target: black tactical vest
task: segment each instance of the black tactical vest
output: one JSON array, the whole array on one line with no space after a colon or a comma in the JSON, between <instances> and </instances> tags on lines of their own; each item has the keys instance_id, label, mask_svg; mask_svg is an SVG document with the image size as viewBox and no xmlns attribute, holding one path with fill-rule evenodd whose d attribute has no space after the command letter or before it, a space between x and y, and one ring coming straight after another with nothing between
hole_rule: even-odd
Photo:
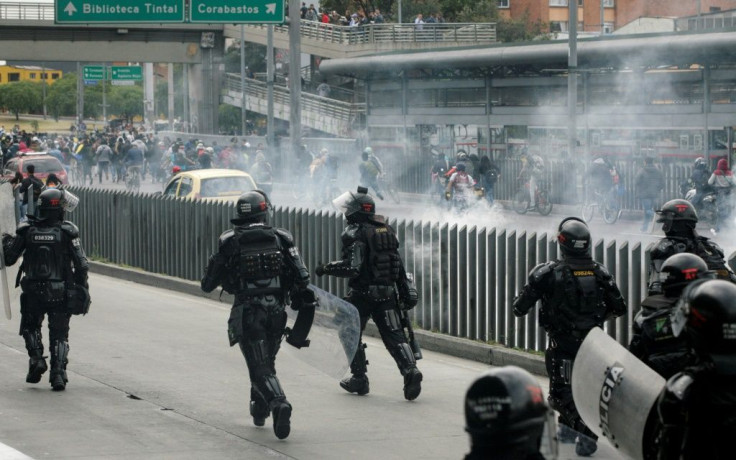
<instances>
[{"instance_id":1,"label":"black tactical vest","mask_svg":"<svg viewBox=\"0 0 736 460\"><path fill-rule=\"evenodd\" d=\"M69 273L70 262L63 236L60 226L45 227L31 226L26 235L26 249L24 255L23 269L27 281L66 281Z\"/></svg>"},{"instance_id":2,"label":"black tactical vest","mask_svg":"<svg viewBox=\"0 0 736 460\"><path fill-rule=\"evenodd\" d=\"M670 314L676 303L678 298L670 299L660 295L646 297L642 303L642 310L635 319L641 329L641 341L645 348L647 355L645 359L653 369L665 378L669 378L689 363L689 348L684 334L679 337L675 337L672 328Z\"/></svg>"},{"instance_id":3,"label":"black tactical vest","mask_svg":"<svg viewBox=\"0 0 736 460\"><path fill-rule=\"evenodd\" d=\"M554 279L554 293L550 301L550 311L547 315L546 321L552 331L572 334L575 339L582 339L591 328L602 325L606 310L601 290L597 266L591 259L590 263L574 264L564 261L559 264L553 269Z\"/></svg>"},{"instance_id":4,"label":"black tactical vest","mask_svg":"<svg viewBox=\"0 0 736 460\"><path fill-rule=\"evenodd\" d=\"M367 262L370 276L370 284L375 285L392 285L398 280L401 267L401 260L398 252L399 242L394 230L389 225L372 225L368 224L363 227L364 233L369 250Z\"/></svg>"},{"instance_id":5,"label":"black tactical vest","mask_svg":"<svg viewBox=\"0 0 736 460\"><path fill-rule=\"evenodd\" d=\"M237 273L237 280L234 280L239 292L245 295L264 295L282 293L282 284L280 278L282 274L284 265L280 242L272 227L258 227L245 230L235 235L236 242L227 267Z\"/></svg>"}]
</instances>

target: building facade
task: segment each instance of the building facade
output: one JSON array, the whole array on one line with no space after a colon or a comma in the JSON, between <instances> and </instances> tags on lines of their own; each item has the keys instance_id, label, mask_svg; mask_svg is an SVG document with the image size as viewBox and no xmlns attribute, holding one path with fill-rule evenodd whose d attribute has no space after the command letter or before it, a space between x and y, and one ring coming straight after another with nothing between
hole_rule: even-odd
<instances>
[{"instance_id":1,"label":"building facade","mask_svg":"<svg viewBox=\"0 0 736 460\"><path fill-rule=\"evenodd\" d=\"M20 66L4 65L0 67L0 84L23 81L40 82L44 81L50 84L63 77L63 72L59 70L35 66Z\"/></svg>"},{"instance_id":2,"label":"building facade","mask_svg":"<svg viewBox=\"0 0 736 460\"><path fill-rule=\"evenodd\" d=\"M584 32L599 32L603 29L604 33L610 33L636 19L643 17L674 17L693 16L698 14L698 3L700 7L700 13L706 13L718 10L727 10L736 8L736 0L576 0L578 4L578 30ZM569 31L568 10L568 0L498 0L501 16L512 19L522 19L527 15L529 21L534 22L539 21L550 24L550 32L565 32Z\"/></svg>"}]
</instances>

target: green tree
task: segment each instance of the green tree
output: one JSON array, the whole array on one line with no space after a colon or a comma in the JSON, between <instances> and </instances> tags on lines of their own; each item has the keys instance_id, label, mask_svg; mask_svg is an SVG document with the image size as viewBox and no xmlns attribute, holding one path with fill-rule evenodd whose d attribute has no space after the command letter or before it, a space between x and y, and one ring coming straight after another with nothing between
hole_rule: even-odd
<instances>
[{"instance_id":1,"label":"green tree","mask_svg":"<svg viewBox=\"0 0 736 460\"><path fill-rule=\"evenodd\" d=\"M131 86L111 86L111 91L108 93L107 100L109 107L108 113L117 115L122 118L131 119L137 115L143 116L144 112L143 101L143 90L142 86L136 85Z\"/></svg>"},{"instance_id":2,"label":"green tree","mask_svg":"<svg viewBox=\"0 0 736 460\"><path fill-rule=\"evenodd\" d=\"M221 132L239 132L241 129L241 123L242 117L241 112L241 108L226 104L220 104L218 111L218 116L219 128Z\"/></svg>"},{"instance_id":3,"label":"green tree","mask_svg":"<svg viewBox=\"0 0 736 460\"><path fill-rule=\"evenodd\" d=\"M18 121L20 112L27 113L38 112L42 105L42 89L40 84L28 81L23 81L19 82L9 83L0 86L0 91L2 95L0 98L4 107L14 114Z\"/></svg>"},{"instance_id":4,"label":"green tree","mask_svg":"<svg viewBox=\"0 0 736 460\"><path fill-rule=\"evenodd\" d=\"M266 58L267 48L262 45L245 42L245 65L253 72L266 72ZM234 43L227 49L224 57L225 71L229 73L240 73L240 49L239 42Z\"/></svg>"},{"instance_id":5,"label":"green tree","mask_svg":"<svg viewBox=\"0 0 736 460\"><path fill-rule=\"evenodd\" d=\"M495 0L481 0L477 2L465 2L455 1L452 4L454 8L460 7L460 9L446 13L448 17L453 17L453 21L464 23L475 23L498 22L499 18L497 3Z\"/></svg>"},{"instance_id":6,"label":"green tree","mask_svg":"<svg viewBox=\"0 0 736 460\"><path fill-rule=\"evenodd\" d=\"M510 42L527 41L540 37L545 38L549 30L549 24L541 21L532 22L527 11L518 20L500 18L497 22L497 41L506 43Z\"/></svg>"},{"instance_id":7,"label":"green tree","mask_svg":"<svg viewBox=\"0 0 736 460\"><path fill-rule=\"evenodd\" d=\"M48 87L47 94L47 109L57 122L61 116L71 116L75 115L76 109L77 77L75 73L68 73Z\"/></svg>"}]
</instances>

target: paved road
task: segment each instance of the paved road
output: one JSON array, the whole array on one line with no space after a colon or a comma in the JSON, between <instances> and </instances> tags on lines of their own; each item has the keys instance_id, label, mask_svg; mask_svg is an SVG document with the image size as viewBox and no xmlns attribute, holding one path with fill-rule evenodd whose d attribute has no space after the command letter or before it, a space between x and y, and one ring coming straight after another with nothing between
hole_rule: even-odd
<instances>
[{"instance_id":1,"label":"paved road","mask_svg":"<svg viewBox=\"0 0 736 460\"><path fill-rule=\"evenodd\" d=\"M21 338L17 334L19 317L0 323L0 444L0 457L11 458L9 447L33 458L198 459L257 459L288 458L311 459L460 459L469 444L463 429L462 403L465 389L488 366L427 351L419 366L425 375L424 391L416 402L403 400L401 375L379 341L368 338L372 394L362 397L346 394L335 381L296 360L297 351L285 345L276 364L294 410L291 436L285 441L276 440L269 425L263 428L253 427L247 408L249 383L244 362L237 348L229 348L225 330L229 305L92 274L90 281L93 303L89 316L72 318L69 384L65 393L51 392L46 378L38 385L25 384L27 359ZM605 440L595 458L603 459L619 458ZM563 458L574 458L569 445L563 447ZM547 391L546 379L539 380Z\"/></svg>"}]
</instances>

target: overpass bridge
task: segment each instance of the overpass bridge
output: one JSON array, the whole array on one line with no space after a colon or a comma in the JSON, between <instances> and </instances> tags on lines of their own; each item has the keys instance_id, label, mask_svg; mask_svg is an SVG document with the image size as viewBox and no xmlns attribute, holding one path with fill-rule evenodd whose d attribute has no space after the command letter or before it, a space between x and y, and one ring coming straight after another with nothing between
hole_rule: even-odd
<instances>
[{"instance_id":1,"label":"overpass bridge","mask_svg":"<svg viewBox=\"0 0 736 460\"><path fill-rule=\"evenodd\" d=\"M183 118L188 119L198 132L216 132L219 101L238 106L242 105L241 83L229 75L222 79L219 71L226 38L240 39L240 26L216 24L55 24L54 4L31 2L8 3L0 1L0 59L13 60L107 62L112 61L176 63L185 65L188 97ZM420 30L413 24L377 24L360 27L347 27L300 20L301 48L303 53L326 58L349 58L400 50L411 51L495 43L497 26L493 23L424 24ZM361 122L364 106L305 94L303 98L303 122L306 126L339 136L347 136L355 122ZM267 103L265 85L253 80L247 87L247 109L266 114ZM289 106L287 88L276 87L276 117L288 120ZM246 25L245 39L250 42L266 44L267 27L262 25ZM288 24L274 26L274 46L288 49ZM215 32L215 48L201 47L202 32Z\"/></svg>"}]
</instances>

